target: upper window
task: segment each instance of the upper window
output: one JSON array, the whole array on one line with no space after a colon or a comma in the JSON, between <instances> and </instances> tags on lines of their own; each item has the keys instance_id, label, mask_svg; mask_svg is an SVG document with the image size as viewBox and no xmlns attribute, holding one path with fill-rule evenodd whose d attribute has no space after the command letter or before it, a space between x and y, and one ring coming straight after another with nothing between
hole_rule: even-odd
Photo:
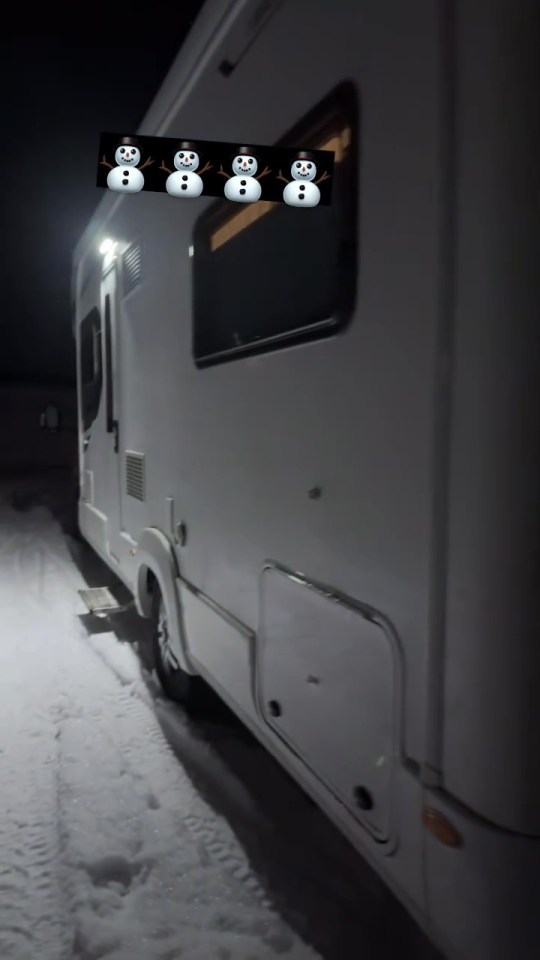
<instances>
[{"instance_id":1,"label":"upper window","mask_svg":"<svg viewBox=\"0 0 540 960\"><path fill-rule=\"evenodd\" d=\"M264 201L238 209L234 203L220 200L203 213L195 226L193 258L193 351L196 365L202 367L334 334L346 324L354 307L356 279L357 169L357 101L354 87L346 82L336 89L279 142L278 146L301 147L333 151L335 155L334 178L331 204L302 211L284 204Z\"/></svg>"},{"instance_id":2,"label":"upper window","mask_svg":"<svg viewBox=\"0 0 540 960\"><path fill-rule=\"evenodd\" d=\"M93 308L80 324L80 387L82 404L83 424L84 431L88 430L97 416L101 396L102 382L101 318L98 308Z\"/></svg>"}]
</instances>

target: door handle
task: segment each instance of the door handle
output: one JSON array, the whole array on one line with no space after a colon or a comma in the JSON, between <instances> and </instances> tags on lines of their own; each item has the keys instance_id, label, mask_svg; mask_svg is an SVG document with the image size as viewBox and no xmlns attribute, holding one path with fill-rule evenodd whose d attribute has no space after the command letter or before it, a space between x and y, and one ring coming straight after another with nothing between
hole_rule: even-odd
<instances>
[{"instance_id":1,"label":"door handle","mask_svg":"<svg viewBox=\"0 0 540 960\"><path fill-rule=\"evenodd\" d=\"M119 452L119 425L117 420L113 420L112 422L114 442L114 452L117 453Z\"/></svg>"},{"instance_id":2,"label":"door handle","mask_svg":"<svg viewBox=\"0 0 540 960\"><path fill-rule=\"evenodd\" d=\"M83 445L82 443L83 449L83 451L86 451L89 445L89 438L87 437L83 439Z\"/></svg>"}]
</instances>

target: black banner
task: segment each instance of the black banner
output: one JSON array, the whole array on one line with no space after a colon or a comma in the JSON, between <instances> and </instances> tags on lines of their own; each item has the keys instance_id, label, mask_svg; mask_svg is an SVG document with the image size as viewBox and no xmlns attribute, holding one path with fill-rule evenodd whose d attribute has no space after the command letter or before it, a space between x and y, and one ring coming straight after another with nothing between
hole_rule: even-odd
<instances>
[{"instance_id":1,"label":"black banner","mask_svg":"<svg viewBox=\"0 0 540 960\"><path fill-rule=\"evenodd\" d=\"M173 198L194 199L200 196L222 198L238 203L253 203L259 200L284 203L297 208L330 205L335 153L320 150L271 147L248 144L221 143L213 141L197 141L103 133L100 138L97 180L97 186L119 193L159 192L168 194Z\"/></svg>"}]
</instances>

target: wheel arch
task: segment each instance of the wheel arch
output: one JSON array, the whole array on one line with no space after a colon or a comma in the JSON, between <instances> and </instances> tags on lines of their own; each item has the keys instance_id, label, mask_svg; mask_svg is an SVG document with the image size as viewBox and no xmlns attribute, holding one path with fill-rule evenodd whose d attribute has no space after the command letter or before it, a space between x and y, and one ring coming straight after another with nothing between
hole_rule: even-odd
<instances>
[{"instance_id":1,"label":"wheel arch","mask_svg":"<svg viewBox=\"0 0 540 960\"><path fill-rule=\"evenodd\" d=\"M144 530L139 539L137 549L137 564L134 582L134 595L137 611L142 617L149 619L152 615L153 596L157 586L163 597L167 612L170 639L182 669L192 675L197 673L190 663L180 601L176 581L178 575L176 559L170 540L157 528L151 527Z\"/></svg>"}]
</instances>

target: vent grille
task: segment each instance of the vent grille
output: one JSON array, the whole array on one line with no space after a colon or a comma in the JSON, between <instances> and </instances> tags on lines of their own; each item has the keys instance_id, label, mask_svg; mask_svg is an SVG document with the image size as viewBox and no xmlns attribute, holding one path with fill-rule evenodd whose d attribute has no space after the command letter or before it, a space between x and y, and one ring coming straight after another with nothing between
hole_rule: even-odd
<instances>
[{"instance_id":1,"label":"vent grille","mask_svg":"<svg viewBox=\"0 0 540 960\"><path fill-rule=\"evenodd\" d=\"M126 468L126 494L140 501L145 501L145 455L133 452L126 452L126 458L125 462Z\"/></svg>"},{"instance_id":2,"label":"vent grille","mask_svg":"<svg viewBox=\"0 0 540 960\"><path fill-rule=\"evenodd\" d=\"M123 255L123 290L124 296L128 295L131 291L137 287L141 279L141 250L140 246L133 244L127 249Z\"/></svg>"}]
</instances>

